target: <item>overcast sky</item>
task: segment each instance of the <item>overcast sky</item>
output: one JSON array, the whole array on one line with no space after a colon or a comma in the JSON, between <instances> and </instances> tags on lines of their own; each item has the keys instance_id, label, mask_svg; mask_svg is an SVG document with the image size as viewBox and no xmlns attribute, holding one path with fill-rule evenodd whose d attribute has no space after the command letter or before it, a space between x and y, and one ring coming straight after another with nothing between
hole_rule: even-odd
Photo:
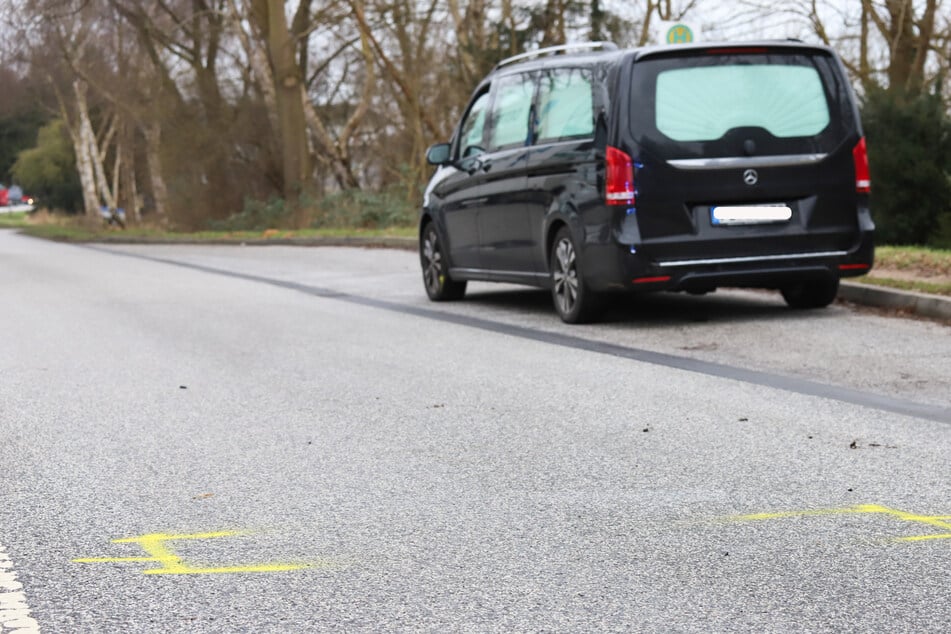
<instances>
[{"instance_id":1,"label":"overcast sky","mask_svg":"<svg viewBox=\"0 0 951 634\"><path fill-rule=\"evenodd\" d=\"M795 38L811 41L818 40L803 13L811 3L809 0L788 1L754 0L697 0L684 20L700 27L702 38L706 40ZM820 0L817 4L820 15L830 35L842 33L848 20L856 22L860 3L856 0ZM621 11L631 3L609 0ZM682 0L674 0L675 10L690 3Z\"/></svg>"}]
</instances>

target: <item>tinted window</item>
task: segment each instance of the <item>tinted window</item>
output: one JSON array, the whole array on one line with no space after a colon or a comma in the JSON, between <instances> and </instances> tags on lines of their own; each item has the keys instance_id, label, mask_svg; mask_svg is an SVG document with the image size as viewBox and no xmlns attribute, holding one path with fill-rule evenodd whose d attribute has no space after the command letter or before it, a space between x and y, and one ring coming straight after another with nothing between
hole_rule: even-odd
<instances>
[{"instance_id":1,"label":"tinted window","mask_svg":"<svg viewBox=\"0 0 951 634\"><path fill-rule=\"evenodd\" d=\"M530 75L525 74L502 78L498 83L491 113L492 128L490 136L489 149L497 149L509 146L521 146L530 144L528 125L534 90L534 84Z\"/></svg>"},{"instance_id":2,"label":"tinted window","mask_svg":"<svg viewBox=\"0 0 951 634\"><path fill-rule=\"evenodd\" d=\"M558 69L544 72L540 80L537 137L538 142L556 140L568 138L592 136L594 129L590 73L584 69Z\"/></svg>"},{"instance_id":3,"label":"tinted window","mask_svg":"<svg viewBox=\"0 0 951 634\"><path fill-rule=\"evenodd\" d=\"M631 132L639 145L662 158L724 157L730 156L823 153L832 151L857 130L850 89L832 56L821 52L794 50L773 50L760 53L696 54L649 57L635 62L632 75L629 112Z\"/></svg>"},{"instance_id":4,"label":"tinted window","mask_svg":"<svg viewBox=\"0 0 951 634\"><path fill-rule=\"evenodd\" d=\"M666 136L677 141L708 141L720 138L734 127L761 127L777 137L799 137L816 135L829 124L830 115L820 76L815 68L795 65L732 64L667 70L658 74L656 84L656 128Z\"/></svg>"},{"instance_id":5,"label":"tinted window","mask_svg":"<svg viewBox=\"0 0 951 634\"><path fill-rule=\"evenodd\" d=\"M483 134L489 93L485 92L474 101L460 128L460 157L464 158L483 152Z\"/></svg>"}]
</instances>

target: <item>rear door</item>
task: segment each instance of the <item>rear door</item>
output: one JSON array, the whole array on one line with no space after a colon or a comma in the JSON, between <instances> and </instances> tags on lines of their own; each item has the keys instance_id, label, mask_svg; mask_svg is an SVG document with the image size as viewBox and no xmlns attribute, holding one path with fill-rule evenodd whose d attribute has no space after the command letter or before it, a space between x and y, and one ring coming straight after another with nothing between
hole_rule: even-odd
<instances>
[{"instance_id":1,"label":"rear door","mask_svg":"<svg viewBox=\"0 0 951 634\"><path fill-rule=\"evenodd\" d=\"M527 187L528 200L527 211L529 223L532 229L533 265L538 273L548 273L548 263L545 258L545 216L554 209L562 209L567 202L582 205L586 199L598 199L601 193L592 187L593 179L586 173L595 162L594 149L594 113L591 69L582 67L545 68L539 74L535 138L535 146L530 157Z\"/></svg>"},{"instance_id":2,"label":"rear door","mask_svg":"<svg viewBox=\"0 0 951 634\"><path fill-rule=\"evenodd\" d=\"M634 62L628 108L633 149L641 166L637 173L637 214L642 239L655 244L648 251L657 260L756 256L804 251L845 251L859 239L853 151L862 136L850 88L835 57L827 50L788 46L751 46L690 50L650 55Z\"/></svg>"}]
</instances>

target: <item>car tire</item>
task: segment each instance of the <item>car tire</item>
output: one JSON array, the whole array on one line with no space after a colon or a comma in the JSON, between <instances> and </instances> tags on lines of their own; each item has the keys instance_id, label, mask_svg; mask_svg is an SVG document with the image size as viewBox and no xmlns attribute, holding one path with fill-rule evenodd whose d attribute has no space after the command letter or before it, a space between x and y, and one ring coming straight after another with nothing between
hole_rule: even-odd
<instances>
[{"instance_id":1,"label":"car tire","mask_svg":"<svg viewBox=\"0 0 951 634\"><path fill-rule=\"evenodd\" d=\"M601 297L587 286L584 280L583 269L576 244L568 227L562 227L557 233L551 247L549 267L553 302L557 313L564 322L571 324L587 323L598 317L602 306Z\"/></svg>"},{"instance_id":2,"label":"car tire","mask_svg":"<svg viewBox=\"0 0 951 634\"><path fill-rule=\"evenodd\" d=\"M823 280L811 280L798 283L781 289L782 295L788 306L795 309L809 309L826 307L834 301L838 293L839 281L837 277Z\"/></svg>"},{"instance_id":3,"label":"car tire","mask_svg":"<svg viewBox=\"0 0 951 634\"><path fill-rule=\"evenodd\" d=\"M438 234L433 224L429 222L424 226L420 239L420 257L424 286L428 297L434 301L448 301L462 299L466 290L466 281L453 281L448 275L448 262Z\"/></svg>"}]
</instances>

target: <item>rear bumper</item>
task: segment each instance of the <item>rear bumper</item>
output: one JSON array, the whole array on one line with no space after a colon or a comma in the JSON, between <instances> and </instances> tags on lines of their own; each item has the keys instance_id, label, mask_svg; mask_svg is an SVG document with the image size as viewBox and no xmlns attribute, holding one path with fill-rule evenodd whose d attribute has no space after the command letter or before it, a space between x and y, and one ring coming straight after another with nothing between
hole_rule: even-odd
<instances>
[{"instance_id":1,"label":"rear bumper","mask_svg":"<svg viewBox=\"0 0 951 634\"><path fill-rule=\"evenodd\" d=\"M723 286L769 288L778 288L806 280L834 279L864 275L872 268L874 257L874 237L872 229L853 235L851 248L835 250L793 250L736 256L652 259L639 246L614 243L610 248L611 255L603 251L600 256L585 257L588 283L597 290L676 291L705 292ZM598 247L590 251L602 251Z\"/></svg>"}]
</instances>

